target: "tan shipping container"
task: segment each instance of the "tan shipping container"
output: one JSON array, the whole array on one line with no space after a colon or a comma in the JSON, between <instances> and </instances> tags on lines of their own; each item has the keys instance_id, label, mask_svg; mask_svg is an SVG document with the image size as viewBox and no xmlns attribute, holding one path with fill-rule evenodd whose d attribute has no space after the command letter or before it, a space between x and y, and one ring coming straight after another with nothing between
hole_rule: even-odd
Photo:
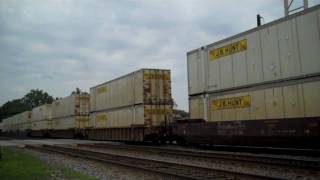
<instances>
[{"instance_id":1,"label":"tan shipping container","mask_svg":"<svg viewBox=\"0 0 320 180\"><path fill-rule=\"evenodd\" d=\"M258 87L227 92L220 94L210 94L190 97L189 101L191 118L199 118L211 121L251 120L266 119L296 118L307 117L319 117L320 114L318 102L320 101L320 80L317 78L319 80L302 82L292 82L286 85L280 84L267 87Z\"/></svg>"},{"instance_id":2,"label":"tan shipping container","mask_svg":"<svg viewBox=\"0 0 320 180\"><path fill-rule=\"evenodd\" d=\"M4 132L6 132L10 131L10 117L3 119L2 122L2 131Z\"/></svg>"},{"instance_id":3,"label":"tan shipping container","mask_svg":"<svg viewBox=\"0 0 320 180\"><path fill-rule=\"evenodd\" d=\"M67 116L71 116L88 115L89 113L89 94L74 94L67 97L57 100L52 103L52 118L58 118Z\"/></svg>"},{"instance_id":4,"label":"tan shipping container","mask_svg":"<svg viewBox=\"0 0 320 180\"><path fill-rule=\"evenodd\" d=\"M89 123L89 94L74 94L72 95L56 101L52 103L52 128L56 130L70 129L79 128L84 128L88 127Z\"/></svg>"},{"instance_id":5,"label":"tan shipping container","mask_svg":"<svg viewBox=\"0 0 320 180\"><path fill-rule=\"evenodd\" d=\"M95 112L90 114L90 126L96 128L127 128L136 126L141 127L157 127L161 125L164 125L165 121L169 121L172 114L172 105L137 105L134 106L105 111Z\"/></svg>"},{"instance_id":6,"label":"tan shipping container","mask_svg":"<svg viewBox=\"0 0 320 180\"><path fill-rule=\"evenodd\" d=\"M33 121L31 123L31 130L48 130L52 129L52 120L48 120L49 119L45 120Z\"/></svg>"},{"instance_id":7,"label":"tan shipping container","mask_svg":"<svg viewBox=\"0 0 320 180\"><path fill-rule=\"evenodd\" d=\"M308 76L320 75L320 32L320 4L309 9L247 31L187 53L188 75L189 95L194 95L204 93L211 93L224 91L241 87L269 82L276 82L284 79L301 78Z\"/></svg>"},{"instance_id":8,"label":"tan shipping container","mask_svg":"<svg viewBox=\"0 0 320 180\"><path fill-rule=\"evenodd\" d=\"M25 131L31 129L31 124L30 124L32 113L31 111L26 111L21 113L20 113L16 115L17 121L17 126L18 130L23 131Z\"/></svg>"},{"instance_id":9,"label":"tan shipping container","mask_svg":"<svg viewBox=\"0 0 320 180\"><path fill-rule=\"evenodd\" d=\"M19 129L19 125L18 127L19 121L18 122L20 114L15 114L17 115L14 115L4 120L4 121L6 124L6 129L9 131L18 131Z\"/></svg>"},{"instance_id":10,"label":"tan shipping container","mask_svg":"<svg viewBox=\"0 0 320 180\"><path fill-rule=\"evenodd\" d=\"M51 104L46 104L41 106L40 106L32 109L31 121L50 120L52 119L52 108Z\"/></svg>"},{"instance_id":11,"label":"tan shipping container","mask_svg":"<svg viewBox=\"0 0 320 180\"><path fill-rule=\"evenodd\" d=\"M76 129L81 129L90 127L89 126L89 117L88 115L86 116L74 116L64 117L53 119L52 120L52 128L56 130Z\"/></svg>"},{"instance_id":12,"label":"tan shipping container","mask_svg":"<svg viewBox=\"0 0 320 180\"><path fill-rule=\"evenodd\" d=\"M171 83L170 70L150 69L142 69L121 77L91 88L90 91L90 105L91 111L98 111L105 110L122 107L145 103L150 104L154 103L169 104L172 102L171 93Z\"/></svg>"},{"instance_id":13,"label":"tan shipping container","mask_svg":"<svg viewBox=\"0 0 320 180\"><path fill-rule=\"evenodd\" d=\"M33 109L32 108L31 123L31 130L43 130L52 129L52 108L51 104L47 104L40 106Z\"/></svg>"}]
</instances>

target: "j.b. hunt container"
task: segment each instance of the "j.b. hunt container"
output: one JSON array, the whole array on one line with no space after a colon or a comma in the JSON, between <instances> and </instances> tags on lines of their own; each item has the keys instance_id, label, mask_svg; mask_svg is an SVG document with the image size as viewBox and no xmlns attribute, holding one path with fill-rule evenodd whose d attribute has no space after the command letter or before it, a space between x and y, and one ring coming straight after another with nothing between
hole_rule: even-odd
<instances>
[{"instance_id":1,"label":"j.b. hunt container","mask_svg":"<svg viewBox=\"0 0 320 180\"><path fill-rule=\"evenodd\" d=\"M90 110L91 112L111 109L116 108L129 106L137 104L172 104L171 91L171 83L170 72L169 70L151 69L142 69L121 77L91 88L90 91Z\"/></svg>"},{"instance_id":2,"label":"j.b. hunt container","mask_svg":"<svg viewBox=\"0 0 320 180\"><path fill-rule=\"evenodd\" d=\"M317 77L304 79L303 80L282 82L280 83L275 83L230 91L223 92L219 93L205 94L194 96L190 96L189 100L190 112L191 119L203 119L207 121L225 121L248 120L282 119L316 117L320 117L320 114L318 102L320 101L320 76Z\"/></svg>"},{"instance_id":3,"label":"j.b. hunt container","mask_svg":"<svg viewBox=\"0 0 320 180\"><path fill-rule=\"evenodd\" d=\"M258 27L231 37L206 46L187 53L188 75L189 95L195 95L205 93L210 93L223 91L270 82L276 82L283 79L302 78L319 75L320 71L320 4L301 12Z\"/></svg>"}]
</instances>

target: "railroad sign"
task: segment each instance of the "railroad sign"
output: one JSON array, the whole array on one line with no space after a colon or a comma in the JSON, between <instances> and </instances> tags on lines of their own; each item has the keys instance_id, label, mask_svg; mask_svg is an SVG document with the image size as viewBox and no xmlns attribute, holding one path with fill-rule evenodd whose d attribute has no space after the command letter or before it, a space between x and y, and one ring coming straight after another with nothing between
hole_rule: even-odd
<instances>
[{"instance_id":1,"label":"railroad sign","mask_svg":"<svg viewBox=\"0 0 320 180\"><path fill-rule=\"evenodd\" d=\"M237 108L241 108L250 107L251 105L251 96L247 95L249 96L243 96L228 98L213 100L212 103L212 108L215 110L232 109Z\"/></svg>"},{"instance_id":2,"label":"railroad sign","mask_svg":"<svg viewBox=\"0 0 320 180\"><path fill-rule=\"evenodd\" d=\"M247 49L247 40L245 39L240 41L239 41L216 49L211 50L209 53L209 59L212 60L216 60L221 57L227 56L233 54L243 51Z\"/></svg>"}]
</instances>

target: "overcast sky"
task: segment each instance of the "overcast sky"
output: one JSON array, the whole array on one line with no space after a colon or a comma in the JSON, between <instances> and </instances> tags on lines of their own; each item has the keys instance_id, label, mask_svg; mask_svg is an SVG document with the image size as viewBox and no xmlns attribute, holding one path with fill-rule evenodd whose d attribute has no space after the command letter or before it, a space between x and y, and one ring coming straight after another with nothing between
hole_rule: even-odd
<instances>
[{"instance_id":1,"label":"overcast sky","mask_svg":"<svg viewBox=\"0 0 320 180\"><path fill-rule=\"evenodd\" d=\"M30 0L26 1L20 0L0 0L0 96L0 104L13 99L21 97L31 89L38 88L46 91L55 97L66 97L77 87L88 92L90 87L136 70L142 68L162 68L171 69L172 75L172 81L173 97L178 104L178 108L188 110L187 81L186 52L199 47L216 41L252 28L256 26L256 14L262 14L266 23L283 16L283 0L243 0L239 1L231 0L148 0L140 1L132 0L98 1L84 0ZM309 5L319 4L320 0L311 0Z\"/></svg>"}]
</instances>

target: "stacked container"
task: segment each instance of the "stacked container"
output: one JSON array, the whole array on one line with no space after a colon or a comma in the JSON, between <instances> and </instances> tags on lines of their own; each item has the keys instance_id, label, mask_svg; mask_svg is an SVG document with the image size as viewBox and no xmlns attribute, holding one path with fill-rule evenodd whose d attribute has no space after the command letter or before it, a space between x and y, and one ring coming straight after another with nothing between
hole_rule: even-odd
<instances>
[{"instance_id":1,"label":"stacked container","mask_svg":"<svg viewBox=\"0 0 320 180\"><path fill-rule=\"evenodd\" d=\"M80 129L87 128L89 124L89 94L74 94L69 96L62 99L56 101L52 103L52 129L57 130L78 129Z\"/></svg>"},{"instance_id":2,"label":"stacked container","mask_svg":"<svg viewBox=\"0 0 320 180\"><path fill-rule=\"evenodd\" d=\"M52 129L52 111L51 104L46 104L32 109L31 121L31 130L34 131L43 131Z\"/></svg>"},{"instance_id":3,"label":"stacked container","mask_svg":"<svg viewBox=\"0 0 320 180\"><path fill-rule=\"evenodd\" d=\"M17 115L18 127L19 131L22 131L23 132L31 129L31 121L30 123L32 113L30 112L32 111L26 111L24 112L23 112Z\"/></svg>"},{"instance_id":4,"label":"stacked container","mask_svg":"<svg viewBox=\"0 0 320 180\"><path fill-rule=\"evenodd\" d=\"M188 69L189 99L190 118L199 118L211 121L250 120L265 119L294 118L309 117L320 117L320 112L316 104L320 99L320 6L316 6L307 10L278 20L206 46L187 53Z\"/></svg>"},{"instance_id":5,"label":"stacked container","mask_svg":"<svg viewBox=\"0 0 320 180\"><path fill-rule=\"evenodd\" d=\"M99 85L91 88L90 91L90 126L96 128L120 128L143 127L149 128L158 127L165 124L170 119L172 112L171 83L170 72L169 70L149 69L142 69L121 77Z\"/></svg>"}]
</instances>

